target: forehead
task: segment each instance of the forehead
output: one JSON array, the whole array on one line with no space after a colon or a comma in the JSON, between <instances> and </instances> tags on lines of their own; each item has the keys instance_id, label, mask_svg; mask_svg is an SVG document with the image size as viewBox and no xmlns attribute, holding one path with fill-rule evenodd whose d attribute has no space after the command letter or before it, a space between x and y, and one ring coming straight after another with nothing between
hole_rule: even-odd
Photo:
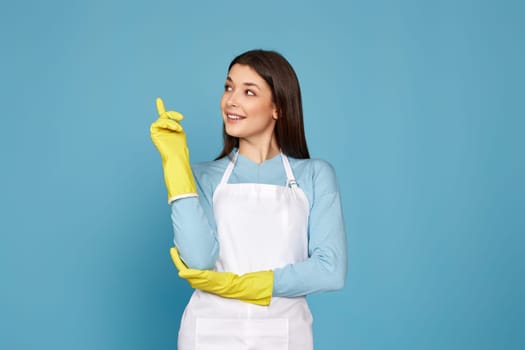
<instances>
[{"instance_id":1,"label":"forehead","mask_svg":"<svg viewBox=\"0 0 525 350\"><path fill-rule=\"evenodd\" d=\"M267 86L265 81L253 68L247 65L234 64L228 73L228 78L235 82L240 83L244 83L249 82L258 84L260 86Z\"/></svg>"}]
</instances>

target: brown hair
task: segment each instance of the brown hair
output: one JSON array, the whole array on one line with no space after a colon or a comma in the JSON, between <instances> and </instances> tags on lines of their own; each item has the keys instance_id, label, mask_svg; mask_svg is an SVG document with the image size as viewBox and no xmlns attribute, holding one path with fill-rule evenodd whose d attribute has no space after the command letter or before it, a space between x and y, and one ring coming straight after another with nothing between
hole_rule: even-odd
<instances>
[{"instance_id":1,"label":"brown hair","mask_svg":"<svg viewBox=\"0 0 525 350\"><path fill-rule=\"evenodd\" d=\"M280 54L274 51L258 50L250 50L236 57L230 64L228 68L228 73L234 64L247 65L256 71L266 82L271 87L273 102L275 103L278 113L278 117L274 131L277 143L283 153L288 156L301 159L310 158L306 142L304 127L301 94L299 84L296 74L289 62ZM238 147L239 143L238 138L228 135L223 124L223 148L220 154L216 159L219 159L227 155L232 151L234 147Z\"/></svg>"}]
</instances>

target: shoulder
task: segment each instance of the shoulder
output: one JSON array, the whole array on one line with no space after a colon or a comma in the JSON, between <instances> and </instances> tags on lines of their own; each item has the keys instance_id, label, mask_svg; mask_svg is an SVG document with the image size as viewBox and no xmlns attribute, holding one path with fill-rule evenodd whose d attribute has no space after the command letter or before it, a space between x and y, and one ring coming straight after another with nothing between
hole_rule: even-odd
<instances>
[{"instance_id":1,"label":"shoulder","mask_svg":"<svg viewBox=\"0 0 525 350\"><path fill-rule=\"evenodd\" d=\"M338 182L335 169L328 161L321 159L303 159L289 158L291 165L296 177L311 184L313 190L318 194L338 192L339 190Z\"/></svg>"},{"instance_id":2,"label":"shoulder","mask_svg":"<svg viewBox=\"0 0 525 350\"><path fill-rule=\"evenodd\" d=\"M202 162L195 163L191 165L191 167L195 177L199 180L206 179L211 179L220 178L224 172L227 166L229 161L229 157L224 157L217 160Z\"/></svg>"},{"instance_id":3,"label":"shoulder","mask_svg":"<svg viewBox=\"0 0 525 350\"><path fill-rule=\"evenodd\" d=\"M212 195L216 187L219 183L221 179L229 160L227 157L218 160L202 162L193 163L191 166L198 192L200 197L211 201Z\"/></svg>"},{"instance_id":4,"label":"shoulder","mask_svg":"<svg viewBox=\"0 0 525 350\"><path fill-rule=\"evenodd\" d=\"M321 159L298 159L289 157L290 163L293 169L298 171L302 173L305 173L312 177L312 179L331 180L336 180L336 175L334 167L328 161Z\"/></svg>"}]
</instances>

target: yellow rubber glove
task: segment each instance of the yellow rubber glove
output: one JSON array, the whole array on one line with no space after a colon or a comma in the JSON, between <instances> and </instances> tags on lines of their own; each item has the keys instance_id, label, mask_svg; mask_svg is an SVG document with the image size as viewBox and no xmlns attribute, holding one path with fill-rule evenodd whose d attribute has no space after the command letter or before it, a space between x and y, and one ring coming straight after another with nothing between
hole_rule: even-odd
<instances>
[{"instance_id":1,"label":"yellow rubber glove","mask_svg":"<svg viewBox=\"0 0 525 350\"><path fill-rule=\"evenodd\" d=\"M271 300L274 276L272 271L264 271L248 273L239 276L230 272L219 272L208 270L203 270L189 269L182 261L179 256L177 248L171 247L170 254L172 259L179 272L180 277L186 279L193 288L218 295L222 297L241 300L245 302L263 306L268 306Z\"/></svg>"},{"instance_id":2,"label":"yellow rubber glove","mask_svg":"<svg viewBox=\"0 0 525 350\"><path fill-rule=\"evenodd\" d=\"M185 133L179 121L183 119L183 115L174 111L166 111L163 102L161 98L157 98L156 103L159 117L155 122L151 124L150 131L152 141L161 155L165 182L168 194L168 203L180 198L197 196L197 192L193 175L191 170Z\"/></svg>"}]
</instances>

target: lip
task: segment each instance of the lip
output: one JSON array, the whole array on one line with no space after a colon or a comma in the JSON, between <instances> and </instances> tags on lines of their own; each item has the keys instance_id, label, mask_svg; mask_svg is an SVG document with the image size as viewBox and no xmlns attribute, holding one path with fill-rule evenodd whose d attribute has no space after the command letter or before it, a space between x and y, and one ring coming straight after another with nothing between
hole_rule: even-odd
<instances>
[{"instance_id":1,"label":"lip","mask_svg":"<svg viewBox=\"0 0 525 350\"><path fill-rule=\"evenodd\" d=\"M237 122L242 120L246 118L247 117L241 114L230 111L226 111L224 112L225 120L227 120L229 122Z\"/></svg>"}]
</instances>

